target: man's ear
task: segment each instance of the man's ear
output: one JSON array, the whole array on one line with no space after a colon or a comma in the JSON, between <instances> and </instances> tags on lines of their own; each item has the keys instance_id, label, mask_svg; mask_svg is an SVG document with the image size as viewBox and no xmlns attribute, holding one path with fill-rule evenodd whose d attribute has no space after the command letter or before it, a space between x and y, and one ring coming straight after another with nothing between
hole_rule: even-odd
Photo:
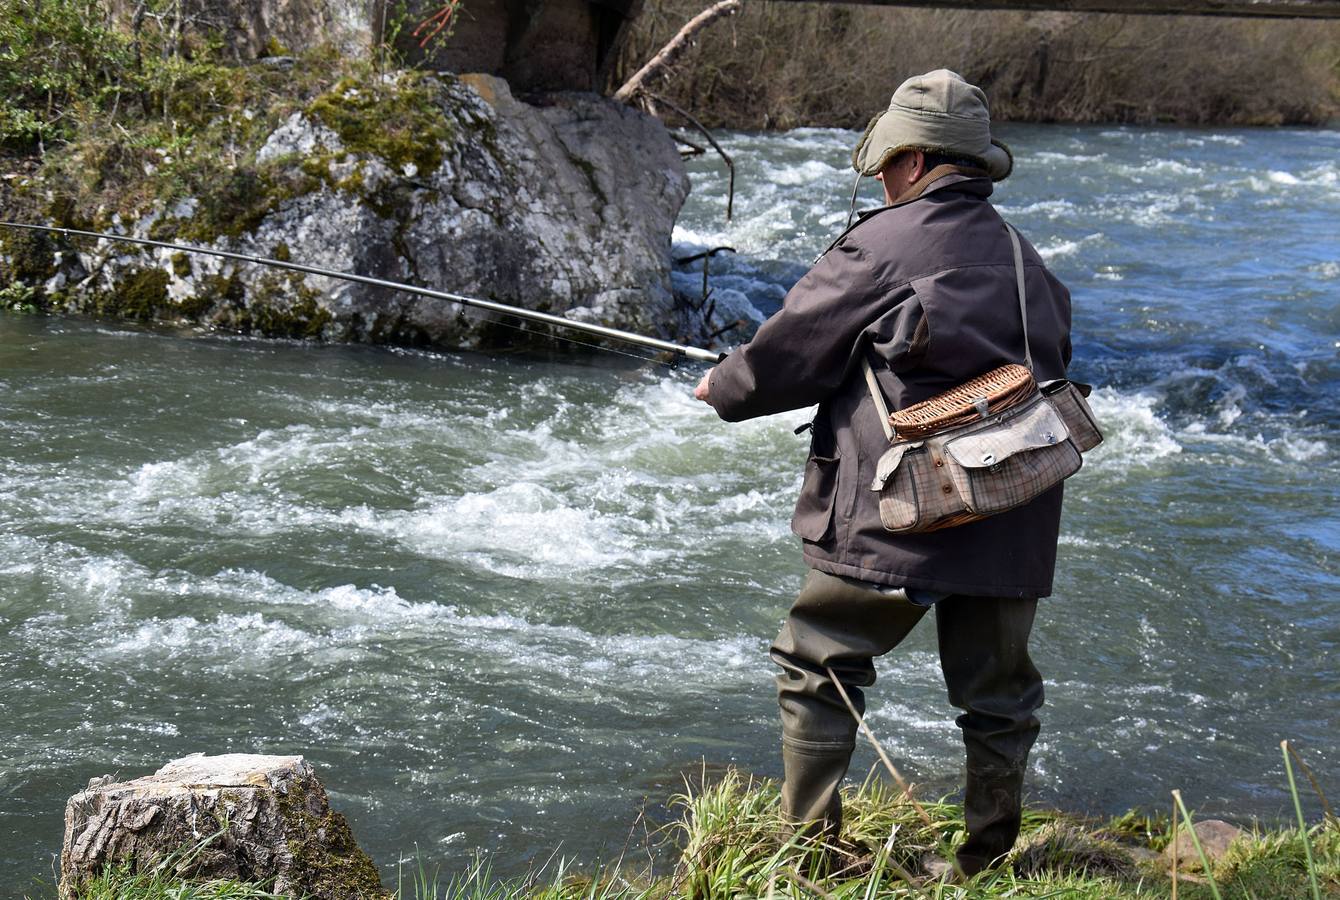
<instances>
[{"instance_id":1,"label":"man's ear","mask_svg":"<svg viewBox=\"0 0 1340 900\"><path fill-rule=\"evenodd\" d=\"M926 174L927 170L925 164L925 153L919 150L912 151L914 163L912 171L910 173L910 180L914 183L922 178Z\"/></svg>"}]
</instances>

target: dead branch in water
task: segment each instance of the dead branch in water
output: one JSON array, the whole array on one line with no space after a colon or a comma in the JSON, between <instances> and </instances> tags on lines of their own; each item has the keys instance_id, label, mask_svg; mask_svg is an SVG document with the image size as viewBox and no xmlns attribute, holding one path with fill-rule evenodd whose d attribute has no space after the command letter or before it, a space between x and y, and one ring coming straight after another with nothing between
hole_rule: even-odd
<instances>
[{"instance_id":1,"label":"dead branch in water","mask_svg":"<svg viewBox=\"0 0 1340 900\"><path fill-rule=\"evenodd\" d=\"M715 139L707 128L693 116L681 107L663 97L654 94L644 89L639 89L638 96L655 104L664 105L684 119L698 130L723 160L728 170L728 193L726 215L727 222L731 221L733 214L733 199L735 180L735 170L733 160Z\"/></svg>"}]
</instances>

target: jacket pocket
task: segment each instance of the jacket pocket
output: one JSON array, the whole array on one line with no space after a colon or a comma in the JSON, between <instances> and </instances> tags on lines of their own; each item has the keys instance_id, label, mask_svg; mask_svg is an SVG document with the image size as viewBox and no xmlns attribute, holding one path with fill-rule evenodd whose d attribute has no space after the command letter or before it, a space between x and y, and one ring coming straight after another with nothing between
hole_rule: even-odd
<instances>
[{"instance_id":1,"label":"jacket pocket","mask_svg":"<svg viewBox=\"0 0 1340 900\"><path fill-rule=\"evenodd\" d=\"M1043 395L1060 416L1069 434L1070 439L1081 452L1086 452L1101 443L1103 438L1095 417L1086 399L1090 386L1062 379L1041 386Z\"/></svg>"},{"instance_id":2,"label":"jacket pocket","mask_svg":"<svg viewBox=\"0 0 1340 900\"><path fill-rule=\"evenodd\" d=\"M878 460L875 479L870 488L879 493L879 508L882 526L892 532L904 532L914 530L922 523L922 513L918 487L918 471L925 455L923 442L897 442Z\"/></svg>"},{"instance_id":3,"label":"jacket pocket","mask_svg":"<svg viewBox=\"0 0 1340 900\"><path fill-rule=\"evenodd\" d=\"M1078 471L1082 464L1080 452L1071 441L1062 419L1048 402L1035 402L1025 406L1015 415L1005 414L1007 420L994 422L970 434L947 441L944 450L953 463L949 468L967 512L985 516L1003 512L1028 502Z\"/></svg>"},{"instance_id":4,"label":"jacket pocket","mask_svg":"<svg viewBox=\"0 0 1340 900\"><path fill-rule=\"evenodd\" d=\"M824 540L832 530L833 512L838 480L839 459L834 457L811 456L807 461L801 491L791 523L792 532L806 541L817 542Z\"/></svg>"}]
</instances>

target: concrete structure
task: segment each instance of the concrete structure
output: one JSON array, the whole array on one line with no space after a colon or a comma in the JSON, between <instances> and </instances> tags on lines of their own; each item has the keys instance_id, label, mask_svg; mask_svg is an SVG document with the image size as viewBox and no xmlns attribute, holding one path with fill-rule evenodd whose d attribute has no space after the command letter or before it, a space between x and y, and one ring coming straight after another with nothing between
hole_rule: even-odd
<instances>
[{"instance_id":1,"label":"concrete structure","mask_svg":"<svg viewBox=\"0 0 1340 900\"><path fill-rule=\"evenodd\" d=\"M386 22L394 20L397 10L405 10L402 0L373 0L374 41L387 40L407 59L427 62L432 67L448 71L485 73L503 77L520 93L559 90L600 90L632 18L639 12L643 0L462 0L449 38L435 42L427 58L411 33L417 16L427 16L440 5L431 0L427 5L411 7L407 23L396 35L388 35Z\"/></svg>"}]
</instances>

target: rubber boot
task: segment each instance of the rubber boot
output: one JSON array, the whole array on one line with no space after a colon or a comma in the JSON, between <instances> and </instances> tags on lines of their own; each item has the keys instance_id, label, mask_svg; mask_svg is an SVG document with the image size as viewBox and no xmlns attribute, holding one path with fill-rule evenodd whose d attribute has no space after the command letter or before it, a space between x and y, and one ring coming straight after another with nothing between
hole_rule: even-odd
<instances>
[{"instance_id":1,"label":"rubber boot","mask_svg":"<svg viewBox=\"0 0 1340 900\"><path fill-rule=\"evenodd\" d=\"M965 876L972 876L989 867L1013 848L1021 827L1023 770L968 769L967 773L964 807L967 839L957 852L957 860Z\"/></svg>"},{"instance_id":2,"label":"rubber boot","mask_svg":"<svg viewBox=\"0 0 1340 900\"><path fill-rule=\"evenodd\" d=\"M781 813L791 833L800 832L827 840L836 838L841 831L842 809L839 788L848 768L854 747L828 742L807 741L784 736L782 750L784 777L781 793Z\"/></svg>"}]
</instances>

